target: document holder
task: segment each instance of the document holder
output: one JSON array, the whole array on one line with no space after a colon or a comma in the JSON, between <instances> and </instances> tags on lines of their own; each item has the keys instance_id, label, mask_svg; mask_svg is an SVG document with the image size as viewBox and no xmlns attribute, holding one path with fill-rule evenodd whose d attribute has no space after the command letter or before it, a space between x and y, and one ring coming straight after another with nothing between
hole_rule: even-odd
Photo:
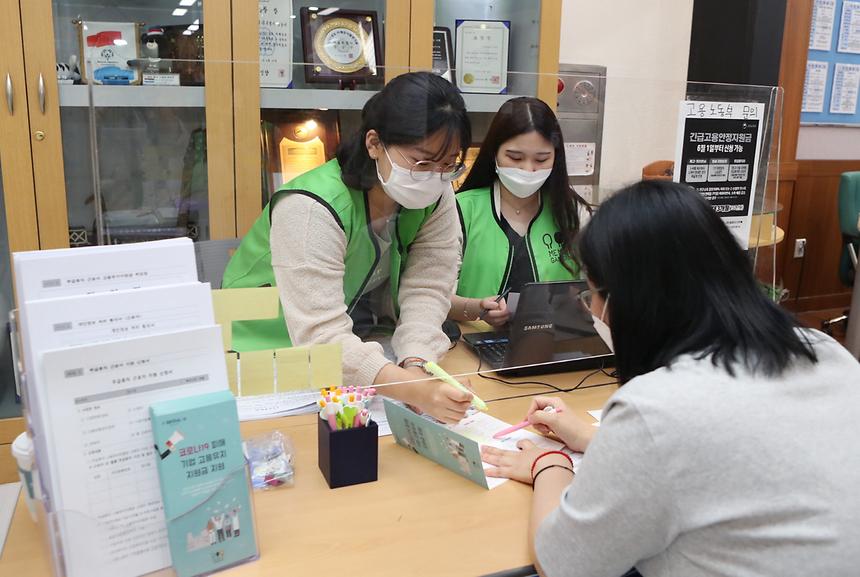
<instances>
[{"instance_id":1,"label":"document holder","mask_svg":"<svg viewBox=\"0 0 860 577\"><path fill-rule=\"evenodd\" d=\"M162 521L159 530L138 530L142 524L152 524L157 515L163 518L164 512L159 506L148 512L142 511L138 522L128 523L126 519L121 523L112 522L108 519L97 519L78 511L49 511L50 505L44 498L37 502L37 516L45 546L50 552L50 564L53 577L97 577L140 576L152 574L172 566L171 557L167 545L168 536L166 526ZM152 546L163 547L162 567L145 572L141 571L137 562L129 558L125 571L115 569L122 556ZM253 555L232 563L217 565L220 550L231 538L218 542L216 536L216 542L206 548L213 561L210 566L196 574L210 574L259 559L259 540L255 539L255 550ZM250 514L252 521L249 532L258 535L252 497ZM214 492L199 505L205 509L210 501L218 498L218 490ZM246 466L238 473L245 476L245 482L250 484Z\"/></svg>"}]
</instances>

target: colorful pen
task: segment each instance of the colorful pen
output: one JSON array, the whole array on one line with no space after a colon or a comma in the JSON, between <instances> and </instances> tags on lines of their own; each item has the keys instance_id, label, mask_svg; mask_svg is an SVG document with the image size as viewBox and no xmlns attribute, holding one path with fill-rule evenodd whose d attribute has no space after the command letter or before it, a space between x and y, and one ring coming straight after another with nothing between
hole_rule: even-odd
<instances>
[{"instance_id":1,"label":"colorful pen","mask_svg":"<svg viewBox=\"0 0 860 577\"><path fill-rule=\"evenodd\" d=\"M498 432L493 435L493 439L500 439L516 431L531 425L531 424L527 418L521 422L504 429ZM555 407L548 405L541 410L547 413L555 413Z\"/></svg>"},{"instance_id":2,"label":"colorful pen","mask_svg":"<svg viewBox=\"0 0 860 577\"><path fill-rule=\"evenodd\" d=\"M424 369L429 373L441 380L467 393L472 394L472 404L478 409L482 411L487 411L488 407L484 401L461 383L454 378L435 363L430 361L424 362Z\"/></svg>"}]
</instances>

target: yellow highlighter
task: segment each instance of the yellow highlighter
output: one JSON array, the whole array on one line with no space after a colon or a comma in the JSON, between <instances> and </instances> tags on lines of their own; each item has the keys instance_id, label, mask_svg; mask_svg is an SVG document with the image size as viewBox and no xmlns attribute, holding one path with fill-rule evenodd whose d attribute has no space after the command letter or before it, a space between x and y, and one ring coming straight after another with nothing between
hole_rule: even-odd
<instances>
[{"instance_id":1,"label":"yellow highlighter","mask_svg":"<svg viewBox=\"0 0 860 577\"><path fill-rule=\"evenodd\" d=\"M472 401L472 405L479 410L484 412L488 411L488 407L486 403L464 385L455 379L443 369L433 362L429 361L422 364L425 371L439 379L463 391L473 395Z\"/></svg>"}]
</instances>

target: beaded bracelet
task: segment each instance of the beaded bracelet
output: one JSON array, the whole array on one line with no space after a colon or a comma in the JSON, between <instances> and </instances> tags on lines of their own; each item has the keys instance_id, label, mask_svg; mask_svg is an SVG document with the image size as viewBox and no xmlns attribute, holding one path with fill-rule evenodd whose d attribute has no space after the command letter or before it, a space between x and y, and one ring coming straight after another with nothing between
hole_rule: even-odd
<instances>
[{"instance_id":1,"label":"beaded bracelet","mask_svg":"<svg viewBox=\"0 0 860 577\"><path fill-rule=\"evenodd\" d=\"M554 468L561 468L566 470L574 474L574 472L572 468L567 467L563 465L556 464L552 464L545 467L539 470L536 475L532 478L532 485L533 489L536 481L540 474L549 469Z\"/></svg>"},{"instance_id":2,"label":"beaded bracelet","mask_svg":"<svg viewBox=\"0 0 860 577\"><path fill-rule=\"evenodd\" d=\"M571 457L565 453L561 451L554 450L545 452L536 457L533 461L530 472L533 479L535 477L534 472L537 462L544 457L549 455L556 454L560 455L566 458L573 468L573 465Z\"/></svg>"}]
</instances>

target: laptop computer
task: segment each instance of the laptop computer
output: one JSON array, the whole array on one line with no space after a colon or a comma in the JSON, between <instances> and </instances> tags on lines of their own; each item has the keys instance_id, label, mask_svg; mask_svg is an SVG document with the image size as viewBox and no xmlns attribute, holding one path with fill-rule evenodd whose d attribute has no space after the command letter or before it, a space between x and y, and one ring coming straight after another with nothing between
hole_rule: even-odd
<instances>
[{"instance_id":1,"label":"laptop computer","mask_svg":"<svg viewBox=\"0 0 860 577\"><path fill-rule=\"evenodd\" d=\"M529 283L523 286L517 308L506 330L464 334L463 339L480 357L482 365L496 370L500 375L523 376L611 367L614 363L614 355L594 329L591 314L578 298L579 293L587 288L585 280Z\"/></svg>"}]
</instances>

